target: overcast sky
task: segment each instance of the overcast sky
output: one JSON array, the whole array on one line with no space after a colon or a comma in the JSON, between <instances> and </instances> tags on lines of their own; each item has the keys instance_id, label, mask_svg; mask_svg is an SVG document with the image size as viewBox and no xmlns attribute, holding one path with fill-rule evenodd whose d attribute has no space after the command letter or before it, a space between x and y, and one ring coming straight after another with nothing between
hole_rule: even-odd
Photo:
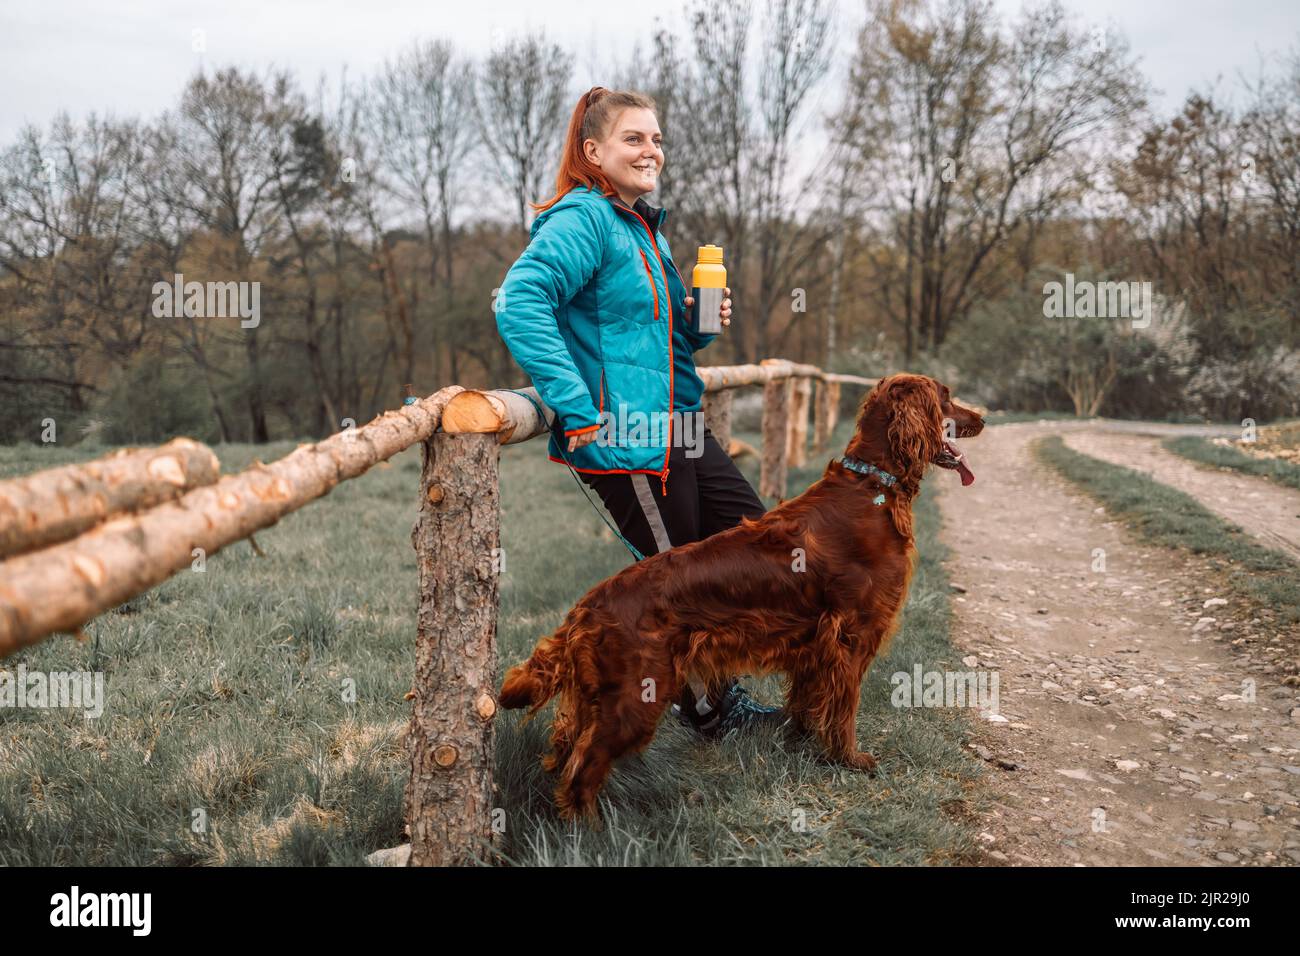
<instances>
[{"instance_id":1,"label":"overcast sky","mask_svg":"<svg viewBox=\"0 0 1300 956\"><path fill-rule=\"evenodd\" d=\"M605 70L629 52L638 37L647 49L656 15L680 24L681 2L637 4L590 0L363 0L231 0L219 3L170 0L0 0L0 145L11 142L25 121L46 125L59 108L81 117L92 111L151 117L176 104L180 90L201 59L209 65L235 64L259 69L272 64L293 68L308 87L322 71L335 78L345 65L352 75L365 74L416 37L446 36L465 52L482 56L500 36L539 26L576 54L576 81L583 87L607 82ZM1067 7L1091 23L1112 22L1127 35L1148 76L1164 93L1156 103L1172 111L1192 86L1204 87L1220 75L1231 84L1239 71L1255 72L1260 58L1300 45L1300 0L1067 0ZM838 67L852 47L852 28L863 18L858 0L838 0ZM206 54L191 50L194 30L204 31ZM1004 11L1015 12L1021 0L995 0ZM818 99L828 105L829 90Z\"/></svg>"}]
</instances>

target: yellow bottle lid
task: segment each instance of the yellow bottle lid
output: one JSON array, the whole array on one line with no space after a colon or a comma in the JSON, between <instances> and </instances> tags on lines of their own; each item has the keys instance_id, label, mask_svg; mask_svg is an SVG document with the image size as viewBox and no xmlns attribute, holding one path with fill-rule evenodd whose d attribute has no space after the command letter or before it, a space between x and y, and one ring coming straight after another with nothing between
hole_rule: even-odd
<instances>
[{"instance_id":1,"label":"yellow bottle lid","mask_svg":"<svg viewBox=\"0 0 1300 956\"><path fill-rule=\"evenodd\" d=\"M723 248L715 245L710 244L698 247L697 258L697 262L701 264L722 264L723 260Z\"/></svg>"}]
</instances>

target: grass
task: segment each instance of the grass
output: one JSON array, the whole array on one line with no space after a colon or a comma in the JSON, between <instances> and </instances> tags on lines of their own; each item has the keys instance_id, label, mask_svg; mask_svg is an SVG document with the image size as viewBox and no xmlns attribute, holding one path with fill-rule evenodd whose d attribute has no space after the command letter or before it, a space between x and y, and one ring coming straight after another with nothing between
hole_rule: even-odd
<instances>
[{"instance_id":1,"label":"grass","mask_svg":"<svg viewBox=\"0 0 1300 956\"><path fill-rule=\"evenodd\" d=\"M93 721L72 710L0 709L0 865L350 865L377 849L403 843L402 793L408 771L403 741L414 662L416 571L410 540L420 462L416 447L257 535L267 557L257 558L245 541L209 558L204 573L187 571L89 624L85 643L59 636L4 661L34 671L103 671L107 697L104 715ZM500 848L504 864L917 864L969 860L975 841L966 802L980 766L961 750L966 715L943 709L895 710L889 706L889 675L919 662L927 668L960 667L948 639L949 611L935 503L927 492L917 506L919 561L902 630L864 683L859 741L882 761L879 775L870 779L823 763L814 748L763 735L704 745L667 720L648 752L618 766L606 791L606 827L599 832L557 821L551 805L552 781L539 769L548 712L525 726L515 712L500 715L497 736L497 779L506 828ZM564 468L546 460L543 441L507 448L502 455L503 573L499 638L503 666L521 659L587 589L631 561ZM95 457L103 448L0 448L0 476ZM292 451L288 441L274 446L224 446L216 449L227 472ZM825 461L791 474L791 495L820 476ZM775 699L776 679L750 683L760 698ZM741 466L756 486L756 461ZM842 422L837 448L849 437Z\"/></svg>"},{"instance_id":2,"label":"grass","mask_svg":"<svg viewBox=\"0 0 1300 956\"><path fill-rule=\"evenodd\" d=\"M1300 622L1300 567L1283 555L1258 544L1240 528L1215 515L1190 496L1135 471L1076 452L1065 445L1060 436L1048 436L1034 443L1036 456L1086 492L1145 539L1159 545L1213 558L1231 588L1258 607L1271 608L1283 622Z\"/></svg>"},{"instance_id":3,"label":"grass","mask_svg":"<svg viewBox=\"0 0 1300 956\"><path fill-rule=\"evenodd\" d=\"M1300 465L1282 458L1262 458L1244 453L1232 444L1226 444L1205 438L1188 436L1168 439L1162 443L1167 450L1191 460L1214 467L1228 469L1271 480L1290 487L1300 489Z\"/></svg>"}]
</instances>

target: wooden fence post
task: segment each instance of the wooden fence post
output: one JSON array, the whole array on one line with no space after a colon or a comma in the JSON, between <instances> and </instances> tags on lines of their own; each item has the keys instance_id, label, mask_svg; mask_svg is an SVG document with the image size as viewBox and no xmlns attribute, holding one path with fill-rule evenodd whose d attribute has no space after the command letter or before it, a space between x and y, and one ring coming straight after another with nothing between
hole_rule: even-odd
<instances>
[{"instance_id":1,"label":"wooden fence post","mask_svg":"<svg viewBox=\"0 0 1300 956\"><path fill-rule=\"evenodd\" d=\"M793 383L791 395L790 422L787 455L790 467L798 468L806 466L807 426L810 407L811 388L812 384L808 377L799 377Z\"/></svg>"},{"instance_id":2,"label":"wooden fence post","mask_svg":"<svg viewBox=\"0 0 1300 956\"><path fill-rule=\"evenodd\" d=\"M702 398L702 410L709 429L723 450L729 453L731 437L732 389L723 389L718 391L706 391Z\"/></svg>"},{"instance_id":3,"label":"wooden fence post","mask_svg":"<svg viewBox=\"0 0 1300 956\"><path fill-rule=\"evenodd\" d=\"M760 474L760 494L783 499L785 495L787 472L786 466L788 438L791 378L778 378L766 382L764 386L762 429L762 462Z\"/></svg>"},{"instance_id":4,"label":"wooden fence post","mask_svg":"<svg viewBox=\"0 0 1300 956\"><path fill-rule=\"evenodd\" d=\"M456 865L487 857L492 837L495 692L497 675L496 625L499 591L500 543L499 446L496 434L434 434L424 445L419 519L411 535L420 570L415 687L408 741L411 774L404 797L412 847L409 865Z\"/></svg>"},{"instance_id":5,"label":"wooden fence post","mask_svg":"<svg viewBox=\"0 0 1300 956\"><path fill-rule=\"evenodd\" d=\"M840 383L823 379L818 381L815 399L815 417L813 452L819 455L827 450L828 443L837 421L840 396Z\"/></svg>"}]
</instances>

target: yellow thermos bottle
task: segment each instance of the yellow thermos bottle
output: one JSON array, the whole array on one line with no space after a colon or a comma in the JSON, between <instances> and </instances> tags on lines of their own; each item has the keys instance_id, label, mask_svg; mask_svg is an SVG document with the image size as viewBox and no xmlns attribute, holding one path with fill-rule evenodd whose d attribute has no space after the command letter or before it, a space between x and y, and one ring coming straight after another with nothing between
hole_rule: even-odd
<instances>
[{"instance_id":1,"label":"yellow thermos bottle","mask_svg":"<svg viewBox=\"0 0 1300 956\"><path fill-rule=\"evenodd\" d=\"M716 334L722 331L720 312L726 286L726 270L723 264L723 248L711 244L698 247L697 261L693 271L692 294L694 301L691 320L693 331L705 334Z\"/></svg>"}]
</instances>

